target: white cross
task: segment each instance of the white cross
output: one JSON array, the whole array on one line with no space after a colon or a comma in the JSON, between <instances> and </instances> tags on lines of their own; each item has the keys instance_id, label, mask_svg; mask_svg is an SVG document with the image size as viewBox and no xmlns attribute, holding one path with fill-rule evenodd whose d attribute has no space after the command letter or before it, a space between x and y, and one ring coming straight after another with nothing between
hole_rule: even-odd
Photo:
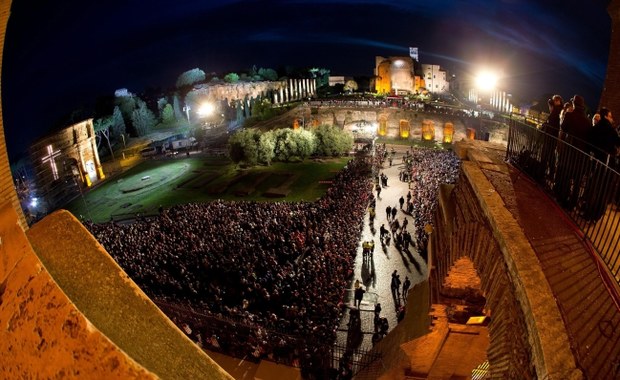
<instances>
[{"instance_id":1,"label":"white cross","mask_svg":"<svg viewBox=\"0 0 620 380\"><path fill-rule=\"evenodd\" d=\"M42 161L44 163L48 161L50 162L50 164L54 180L56 180L59 178L57 166L55 160L55 158L61 155L60 150L58 150L54 152L52 146L53 145L48 145L47 148L48 155L47 156L43 156Z\"/></svg>"}]
</instances>

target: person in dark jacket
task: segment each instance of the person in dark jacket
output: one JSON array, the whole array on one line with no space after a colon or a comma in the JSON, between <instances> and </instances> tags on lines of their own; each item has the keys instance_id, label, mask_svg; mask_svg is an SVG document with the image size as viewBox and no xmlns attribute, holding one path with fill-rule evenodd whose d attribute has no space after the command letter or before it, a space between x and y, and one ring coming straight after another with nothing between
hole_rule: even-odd
<instances>
[{"instance_id":1,"label":"person in dark jacket","mask_svg":"<svg viewBox=\"0 0 620 380\"><path fill-rule=\"evenodd\" d=\"M595 181L589 182L584 194L584 203L581 209L581 215L585 220L592 221L600 219L604 214L608 203L616 196L618 189L618 176L609 174L608 164L611 168L617 168L616 163L617 152L620 147L620 137L613 126L613 117L611 111L603 107L599 112L601 117L597 124L591 128L589 136L589 141L592 146L592 150L598 161L593 161L590 167L589 173Z\"/></svg>"},{"instance_id":2,"label":"person in dark jacket","mask_svg":"<svg viewBox=\"0 0 620 380\"><path fill-rule=\"evenodd\" d=\"M615 129L613 125L613 116L611 111L607 108L603 108L598 112L601 117L597 124L589 131L589 143L596 149L593 149L594 154L597 159L604 163L611 163L617 154L617 151L620 147L620 137Z\"/></svg>"},{"instance_id":3,"label":"person in dark jacket","mask_svg":"<svg viewBox=\"0 0 620 380\"><path fill-rule=\"evenodd\" d=\"M589 145L588 140L591 123L590 119L586 115L584 98L579 95L575 95L571 100L574 107L574 111L566 113L561 123L560 139L564 142L558 146L558 155L559 155L556 180L554 184L554 190L557 200L566 210L571 211L578 203L579 194L582 186L582 182L588 162Z\"/></svg>"},{"instance_id":4,"label":"person in dark jacket","mask_svg":"<svg viewBox=\"0 0 620 380\"><path fill-rule=\"evenodd\" d=\"M550 114L546 121L542 126L541 130L548 135L542 135L541 163L539 175L541 179L548 178L552 180L554 178L556 163L556 153L557 139L559 135L560 127L560 114L563 108L564 101L560 95L554 95L548 102L549 110Z\"/></svg>"}]
</instances>

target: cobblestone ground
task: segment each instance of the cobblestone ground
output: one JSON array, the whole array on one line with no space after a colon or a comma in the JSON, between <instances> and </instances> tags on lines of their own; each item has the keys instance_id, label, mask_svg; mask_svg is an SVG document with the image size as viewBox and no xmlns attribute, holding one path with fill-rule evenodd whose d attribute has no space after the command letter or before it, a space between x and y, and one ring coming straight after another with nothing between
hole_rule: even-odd
<instances>
[{"instance_id":1,"label":"cobblestone ground","mask_svg":"<svg viewBox=\"0 0 620 380\"><path fill-rule=\"evenodd\" d=\"M366 291L360 307L360 327L354 324L354 329L361 329L362 334L350 332L350 316L348 311L341 321L337 339L338 345L354 349L367 350L372 349L372 333L374 333L374 309L376 303L380 303L382 308L381 317L387 318L390 332L397 324L397 308L405 303L402 298L396 299L392 296L390 284L393 271L397 270L402 283L407 276L411 282L411 288L426 279L428 272L427 264L414 247L409 247L409 252L400 252L390 240L390 245L382 245L379 238L379 229L382 223L389 229L389 223L386 216L386 206L397 207L399 210L396 217L402 225L403 219L408 219L408 231L415 236L413 218L399 209L399 197L406 196L409 190L408 183L399 181L399 172L405 167L401 160L410 146L388 145L387 150L395 149L392 167L386 159L381 172L388 176L388 186L382 189L376 205L376 216L373 224L369 224L369 215L366 213L364 230L360 240L356 260L354 274L347 299L347 305L349 309L355 309L353 292L355 280L359 280ZM362 250L362 243L372 239L375 243L374 254L370 260L364 260Z\"/></svg>"}]
</instances>

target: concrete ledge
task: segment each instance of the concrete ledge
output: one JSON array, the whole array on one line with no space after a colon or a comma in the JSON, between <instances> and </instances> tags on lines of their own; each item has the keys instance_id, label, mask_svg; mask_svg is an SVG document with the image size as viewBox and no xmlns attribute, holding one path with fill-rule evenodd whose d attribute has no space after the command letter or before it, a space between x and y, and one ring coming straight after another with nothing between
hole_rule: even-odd
<instances>
[{"instance_id":1,"label":"concrete ledge","mask_svg":"<svg viewBox=\"0 0 620 380\"><path fill-rule=\"evenodd\" d=\"M513 216L506 207L502 199L480 168L478 163L464 161L463 171L478 198L503 255L520 303L525 314L535 367L539 378L582 379L583 375L576 365L560 311L536 255L524 233ZM478 162L491 162L481 157L481 153L477 153Z\"/></svg>"},{"instance_id":2,"label":"concrete ledge","mask_svg":"<svg viewBox=\"0 0 620 380\"><path fill-rule=\"evenodd\" d=\"M69 212L62 210L49 215L30 229L28 235L34 250L56 282L78 309L93 325L137 363L163 379L195 379L199 378L220 379L233 379L176 327L148 298L128 277L104 249Z\"/></svg>"}]
</instances>

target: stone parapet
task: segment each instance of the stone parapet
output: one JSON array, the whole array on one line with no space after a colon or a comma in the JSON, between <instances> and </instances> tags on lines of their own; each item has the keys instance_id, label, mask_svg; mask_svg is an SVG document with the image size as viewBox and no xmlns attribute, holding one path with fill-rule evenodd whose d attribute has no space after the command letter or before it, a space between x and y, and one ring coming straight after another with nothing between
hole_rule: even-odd
<instances>
[{"instance_id":1,"label":"stone parapet","mask_svg":"<svg viewBox=\"0 0 620 380\"><path fill-rule=\"evenodd\" d=\"M537 256L524 233L502 197L502 190L496 183L503 183L497 179L490 181L485 172L490 172L494 176L508 176L508 172L498 160L477 147L475 143L468 142L469 146L465 148L461 146L456 149L465 152L470 160L463 162L459 185L466 183L471 189L470 199L460 198L457 202L470 204L460 210L470 210L469 222L476 220L487 226L478 228L488 229L497 244L506 271L508 283L504 284L515 292L511 295L524 316L523 321L527 329L526 337L529 344L532 364L538 378L559 379L578 379L583 378L581 371L577 368L563 320ZM498 348L494 346L493 334L497 333L490 325L491 337L491 345L489 355ZM498 289L487 288L487 299L491 298ZM478 259L473 259L477 268L486 264ZM483 282L490 281L481 274ZM499 268L489 273L498 273ZM502 310L492 310L496 314ZM488 362L493 366L491 357ZM495 341L495 345L503 343Z\"/></svg>"},{"instance_id":2,"label":"stone parapet","mask_svg":"<svg viewBox=\"0 0 620 380\"><path fill-rule=\"evenodd\" d=\"M224 371L167 318L126 274L87 230L68 211L60 210L48 216L33 226L28 232L28 238L35 252L51 276L66 295L67 303L72 302L75 306L77 314L88 320L90 324L114 344L121 355L119 361L135 362L154 375L166 379L194 379L198 378L221 379L232 378ZM41 304L39 310L42 319L50 310ZM40 369L35 366L30 369L35 375ZM59 340L58 345L64 345L66 338ZM101 374L100 378L106 378L105 374ZM93 346L92 350L102 349ZM78 355L77 363L81 362Z\"/></svg>"}]
</instances>

